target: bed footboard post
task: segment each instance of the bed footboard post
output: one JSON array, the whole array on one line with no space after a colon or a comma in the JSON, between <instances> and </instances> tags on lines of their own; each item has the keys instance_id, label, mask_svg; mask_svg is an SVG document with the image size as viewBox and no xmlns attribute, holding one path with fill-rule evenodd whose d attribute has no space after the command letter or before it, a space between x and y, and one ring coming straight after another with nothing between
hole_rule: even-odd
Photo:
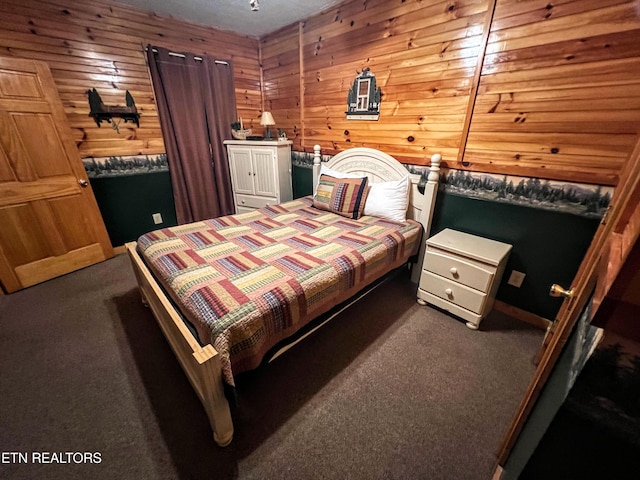
<instances>
[{"instance_id":1,"label":"bed footboard post","mask_svg":"<svg viewBox=\"0 0 640 480\"><path fill-rule=\"evenodd\" d=\"M320 176L321 164L321 156L320 152L321 148L319 144L314 146L313 169L313 186L312 184L313 192L314 196L315 194L316 187Z\"/></svg>"},{"instance_id":2,"label":"bed footboard post","mask_svg":"<svg viewBox=\"0 0 640 480\"><path fill-rule=\"evenodd\" d=\"M204 407L209 419L213 432L214 439L219 446L227 446L233 439L233 426L228 402L224 393L220 355L211 344L202 346L186 326L183 320L154 278L137 251L135 242L129 242L126 246L141 294L147 300L152 313Z\"/></svg>"},{"instance_id":3,"label":"bed footboard post","mask_svg":"<svg viewBox=\"0 0 640 480\"><path fill-rule=\"evenodd\" d=\"M203 403L213 431L214 440L220 447L224 447L230 444L233 438L234 430L229 405L224 392L221 366L219 356L215 351L211 345L207 345L199 352L194 352L194 356L201 365L200 373L202 377L203 394Z\"/></svg>"},{"instance_id":4,"label":"bed footboard post","mask_svg":"<svg viewBox=\"0 0 640 480\"><path fill-rule=\"evenodd\" d=\"M438 184L440 176L440 170L441 154L434 154L431 158L431 162L427 179L425 186L422 215L420 221L424 227L424 235L419 250L418 261L412 270L411 279L415 284L419 283L423 260L426 247L426 241L429 237L438 188Z\"/></svg>"}]
</instances>

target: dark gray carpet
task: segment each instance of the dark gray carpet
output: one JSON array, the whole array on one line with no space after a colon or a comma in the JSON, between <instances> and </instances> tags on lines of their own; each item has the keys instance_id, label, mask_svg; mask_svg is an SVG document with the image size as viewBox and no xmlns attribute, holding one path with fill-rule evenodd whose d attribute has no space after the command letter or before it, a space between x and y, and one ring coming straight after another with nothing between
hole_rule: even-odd
<instances>
[{"instance_id":1,"label":"dark gray carpet","mask_svg":"<svg viewBox=\"0 0 640 480\"><path fill-rule=\"evenodd\" d=\"M0 479L226 479L489 479L493 471L495 454L534 369L531 362L542 340L542 331L495 313L483 322L481 331L471 331L459 320L415 302L414 288L405 272L389 281L274 362L238 378L238 404L233 410L236 432L232 445L223 449L214 444L207 417L149 311L141 305L127 256L121 255L109 261L11 295L0 297L0 464ZM101 463L33 463L33 456L45 452L98 452ZM8 453L21 452L29 458L22 464Z\"/></svg>"}]
</instances>

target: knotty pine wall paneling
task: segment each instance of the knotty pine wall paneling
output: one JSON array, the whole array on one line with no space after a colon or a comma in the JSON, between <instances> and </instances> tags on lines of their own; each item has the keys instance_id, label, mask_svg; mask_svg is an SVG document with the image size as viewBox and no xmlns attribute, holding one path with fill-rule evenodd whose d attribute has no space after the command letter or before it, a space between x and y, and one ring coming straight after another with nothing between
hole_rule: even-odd
<instances>
[{"instance_id":1,"label":"knotty pine wall paneling","mask_svg":"<svg viewBox=\"0 0 640 480\"><path fill-rule=\"evenodd\" d=\"M306 22L303 35L305 140L336 150L342 150L351 146L367 146L381 149L407 163L424 163L434 153L440 153L446 158L453 158L457 151L475 69L487 4L485 0L434 1L428 2L391 2L378 0L366 2L351 2ZM382 91L380 121L348 121L345 115L347 93L357 73L368 66Z\"/></svg>"},{"instance_id":2,"label":"knotty pine wall paneling","mask_svg":"<svg viewBox=\"0 0 640 480\"><path fill-rule=\"evenodd\" d=\"M297 23L273 33L260 41L260 50L262 61L264 110L272 112L276 124L276 128L284 130L288 138L294 142L292 146L293 150L303 151L302 138L301 111L302 107L301 84L301 71L300 67L301 55L299 47L300 29L300 24ZM256 132L262 135L262 128Z\"/></svg>"},{"instance_id":3,"label":"knotty pine wall paneling","mask_svg":"<svg viewBox=\"0 0 640 480\"><path fill-rule=\"evenodd\" d=\"M250 127L253 119L259 119L262 106L258 40L138 10L122 5L91 0L3 0L0 4L0 55L44 60L49 64L72 128L74 138L83 157L163 153L165 150L143 49L148 44L159 45L175 51L209 55L233 61L238 112ZM99 129L89 114L86 90L96 88L106 105L125 105L125 90L130 91L141 114L139 129L130 123L120 123L120 134L104 123Z\"/></svg>"},{"instance_id":4,"label":"knotty pine wall paneling","mask_svg":"<svg viewBox=\"0 0 640 480\"><path fill-rule=\"evenodd\" d=\"M489 38L464 157L464 161L476 170L611 185L616 184L619 173L632 150L640 129L640 28L640 11L637 1L614 0L540 1L498 0Z\"/></svg>"},{"instance_id":5,"label":"knotty pine wall paneling","mask_svg":"<svg viewBox=\"0 0 640 480\"><path fill-rule=\"evenodd\" d=\"M457 169L610 185L614 185L640 131L640 76L640 11L633 0L498 0L492 12L492 2L483 0L352 0L299 23L298 53L295 26L260 39L266 98L272 111L282 112L288 136L294 138L294 149L310 151L316 142L329 154L357 145L382 149L405 163L425 165L433 152L443 154L443 166ZM382 90L381 116L379 121L347 121L345 115L347 93L356 75L369 66ZM493 12L489 32L485 32L484 24ZM484 33L488 33L485 55L482 50ZM300 70L296 80L296 53ZM481 74L475 84L474 77L478 68Z\"/></svg>"},{"instance_id":6,"label":"knotty pine wall paneling","mask_svg":"<svg viewBox=\"0 0 640 480\"><path fill-rule=\"evenodd\" d=\"M372 0L365 2L347 2L301 23L300 54L300 129L286 128L288 136L294 135L294 149L310 151L315 143L321 144L324 153L335 153L349 147L364 146L381 149L407 163L425 164L432 154L437 152L448 158L454 158L457 153L483 30L483 24L488 2L484 0L437 1L433 2ZM376 121L345 120L347 94L357 74L368 66L382 91L380 119ZM270 44L280 42L281 36L266 36L261 40L265 87L280 80L266 66L280 62L270 50ZM292 32L287 53L292 59L294 55L295 40ZM272 110L277 110L280 99L271 100ZM295 81L289 78L289 84L293 88Z\"/></svg>"}]
</instances>

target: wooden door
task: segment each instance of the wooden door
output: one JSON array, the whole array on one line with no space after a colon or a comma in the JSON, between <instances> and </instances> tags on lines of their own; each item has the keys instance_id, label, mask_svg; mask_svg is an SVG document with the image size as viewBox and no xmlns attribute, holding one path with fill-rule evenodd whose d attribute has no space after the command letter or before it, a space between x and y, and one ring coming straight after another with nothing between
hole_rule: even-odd
<instances>
[{"instance_id":1,"label":"wooden door","mask_svg":"<svg viewBox=\"0 0 640 480\"><path fill-rule=\"evenodd\" d=\"M613 280L637 239L640 231L640 215L638 209L640 198L640 138L621 174L608 212L603 219L581 264L570 289L572 294L565 299L556 318L550 338L525 395L504 440L498 455L498 472L505 463L514 445L556 363L580 315L593 294L593 301L590 313L593 319L602 299L607 293Z\"/></svg>"},{"instance_id":2,"label":"wooden door","mask_svg":"<svg viewBox=\"0 0 640 480\"><path fill-rule=\"evenodd\" d=\"M101 261L113 256L113 250L70 130L68 121L48 66L44 62L0 57L0 281L5 292L12 292Z\"/></svg>"}]
</instances>

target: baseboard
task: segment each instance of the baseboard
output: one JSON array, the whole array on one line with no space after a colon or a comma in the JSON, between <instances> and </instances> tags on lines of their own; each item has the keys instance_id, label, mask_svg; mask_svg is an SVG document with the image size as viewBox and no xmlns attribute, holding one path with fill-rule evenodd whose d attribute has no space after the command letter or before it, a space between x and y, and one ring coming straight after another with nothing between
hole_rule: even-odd
<instances>
[{"instance_id":1,"label":"baseboard","mask_svg":"<svg viewBox=\"0 0 640 480\"><path fill-rule=\"evenodd\" d=\"M122 246L115 247L113 248L114 252L114 255L118 255L126 253L126 248L123 244Z\"/></svg>"},{"instance_id":2,"label":"baseboard","mask_svg":"<svg viewBox=\"0 0 640 480\"><path fill-rule=\"evenodd\" d=\"M530 312L528 312L517 307L510 305L495 299L493 307L496 310L512 317L530 324L536 327L546 331L552 323L551 321Z\"/></svg>"}]
</instances>

